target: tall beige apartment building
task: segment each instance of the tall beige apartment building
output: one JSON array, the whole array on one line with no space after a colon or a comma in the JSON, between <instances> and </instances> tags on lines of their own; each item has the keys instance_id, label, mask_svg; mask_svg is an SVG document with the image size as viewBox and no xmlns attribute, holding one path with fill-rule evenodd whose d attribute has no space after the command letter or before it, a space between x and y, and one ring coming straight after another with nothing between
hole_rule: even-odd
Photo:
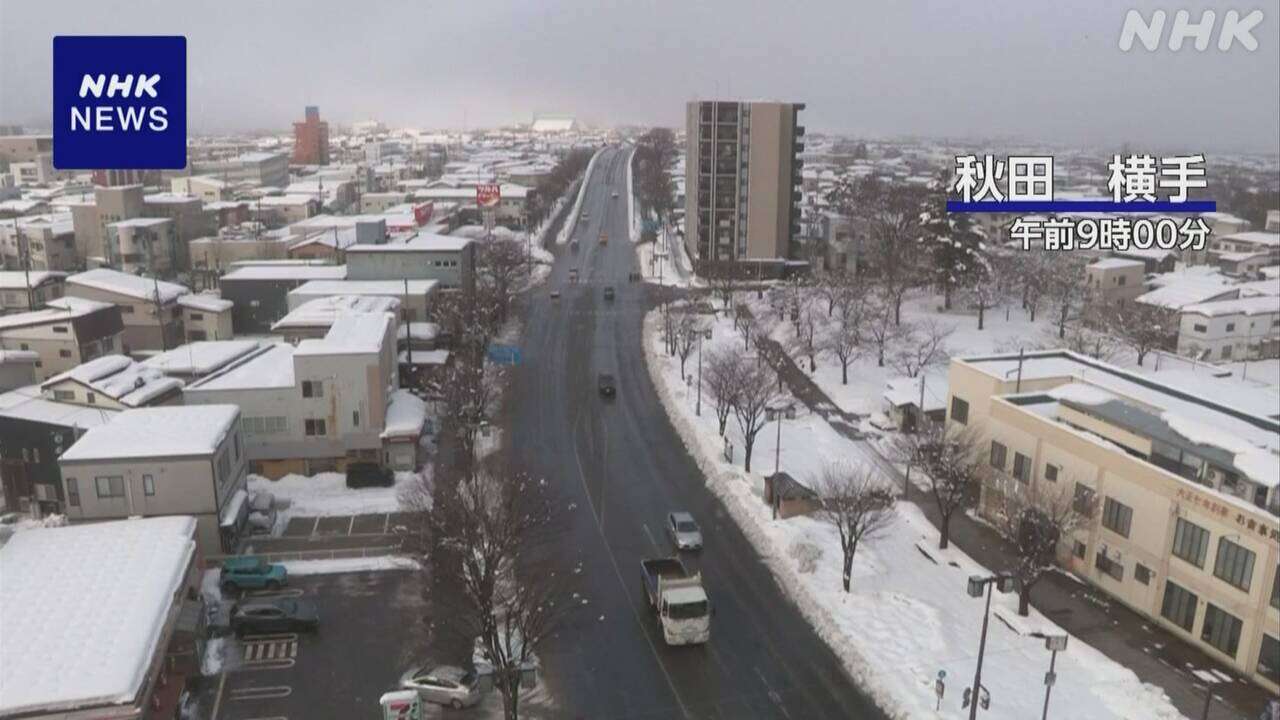
<instances>
[{"instance_id":1,"label":"tall beige apartment building","mask_svg":"<svg viewBox=\"0 0 1280 720\"><path fill-rule=\"evenodd\" d=\"M1179 637L1273 692L1280 692L1280 417L1275 396L1205 376L1186 381L1130 372L1065 350L956 359L950 364L948 421L976 428L983 438L982 459L989 467L978 510L990 517L1001 507L1001 493L1026 492L1032 487L1098 508L1091 522L1059 543L1059 562L1067 569Z\"/></svg>"},{"instance_id":2,"label":"tall beige apartment building","mask_svg":"<svg viewBox=\"0 0 1280 720\"><path fill-rule=\"evenodd\" d=\"M686 196L685 241L688 253L699 267L716 262L786 259L789 255L791 237L798 232L801 162L796 155L803 149L804 128L798 124L798 114L806 106L798 103L713 101L690 101L686 108Z\"/></svg>"}]
</instances>

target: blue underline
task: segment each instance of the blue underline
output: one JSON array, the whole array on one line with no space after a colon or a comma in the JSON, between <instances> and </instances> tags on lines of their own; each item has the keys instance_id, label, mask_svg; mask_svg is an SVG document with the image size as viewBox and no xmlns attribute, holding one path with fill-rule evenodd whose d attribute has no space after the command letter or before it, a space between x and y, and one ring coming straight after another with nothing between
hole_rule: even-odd
<instances>
[{"instance_id":1,"label":"blue underline","mask_svg":"<svg viewBox=\"0 0 1280 720\"><path fill-rule=\"evenodd\" d=\"M1083 200L1049 201L948 201L946 210L950 213L1000 213L1004 214L1093 212L1106 213L1198 213L1217 212L1216 201L1201 201L1189 200L1184 202L1160 201L1129 201L1123 202Z\"/></svg>"}]
</instances>

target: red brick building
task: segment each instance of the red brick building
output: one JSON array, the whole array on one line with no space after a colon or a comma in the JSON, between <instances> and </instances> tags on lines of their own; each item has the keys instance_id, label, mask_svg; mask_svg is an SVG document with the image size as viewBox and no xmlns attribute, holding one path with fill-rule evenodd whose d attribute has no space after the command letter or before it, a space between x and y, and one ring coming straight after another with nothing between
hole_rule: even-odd
<instances>
[{"instance_id":1,"label":"red brick building","mask_svg":"<svg viewBox=\"0 0 1280 720\"><path fill-rule=\"evenodd\" d=\"M327 165L329 161L329 130L328 123L320 120L318 106L307 106L305 110L305 121L294 123L295 140L292 158L293 164L314 165Z\"/></svg>"}]
</instances>

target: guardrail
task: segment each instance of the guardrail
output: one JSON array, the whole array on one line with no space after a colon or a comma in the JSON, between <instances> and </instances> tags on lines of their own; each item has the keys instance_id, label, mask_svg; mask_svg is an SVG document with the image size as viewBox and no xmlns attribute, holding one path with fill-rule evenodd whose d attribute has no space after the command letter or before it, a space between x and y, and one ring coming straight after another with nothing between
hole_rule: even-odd
<instances>
[{"instance_id":1,"label":"guardrail","mask_svg":"<svg viewBox=\"0 0 1280 720\"><path fill-rule=\"evenodd\" d=\"M399 545L393 546L368 547L259 553L252 553L253 557L258 557L270 562L349 559L358 558L380 557L398 554L402 549ZM205 556L205 568L212 568L219 567L229 557L236 557L225 555Z\"/></svg>"}]
</instances>

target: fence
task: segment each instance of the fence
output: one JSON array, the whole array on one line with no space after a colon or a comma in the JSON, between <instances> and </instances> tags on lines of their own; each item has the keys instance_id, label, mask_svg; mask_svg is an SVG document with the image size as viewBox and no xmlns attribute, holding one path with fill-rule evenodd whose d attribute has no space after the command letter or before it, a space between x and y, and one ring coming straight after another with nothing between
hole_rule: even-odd
<instances>
[{"instance_id":1,"label":"fence","mask_svg":"<svg viewBox=\"0 0 1280 720\"><path fill-rule=\"evenodd\" d=\"M388 556L398 554L402 549L399 545L388 546L333 549L256 553L252 556L271 562L350 559ZM205 568L212 568L219 567L226 558L235 556L219 555L205 557Z\"/></svg>"}]
</instances>

